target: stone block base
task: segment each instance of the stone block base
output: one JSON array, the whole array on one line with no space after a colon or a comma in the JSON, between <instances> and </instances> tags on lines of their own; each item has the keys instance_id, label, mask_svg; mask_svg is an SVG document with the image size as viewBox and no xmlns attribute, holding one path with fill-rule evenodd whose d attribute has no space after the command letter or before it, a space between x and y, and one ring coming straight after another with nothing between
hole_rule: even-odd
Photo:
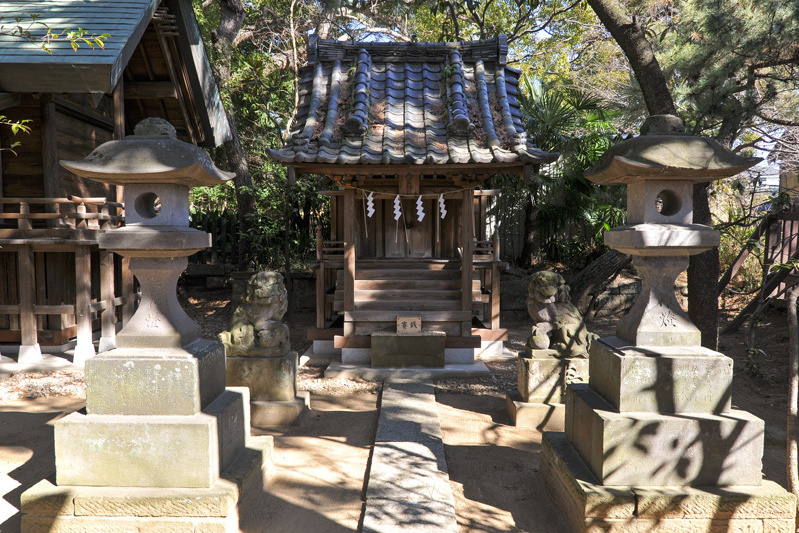
<instances>
[{"instance_id":1,"label":"stone block base","mask_svg":"<svg viewBox=\"0 0 799 533\"><path fill-rule=\"evenodd\" d=\"M611 404L618 412L701 413L720 413L729 411L733 373L733 360L719 353L700 346L678 347L669 346L653 347L632 346L617 337L607 337L593 341L590 351L590 386Z\"/></svg>"},{"instance_id":2,"label":"stone block base","mask_svg":"<svg viewBox=\"0 0 799 533\"><path fill-rule=\"evenodd\" d=\"M221 471L225 471L245 444L248 436L248 417L249 391L245 388L231 388L226 390L202 413L192 416L166 415L134 416L112 415L87 415L77 412L58 420L55 425L56 476L58 485L100 486L208 488L213 486Z\"/></svg>"},{"instance_id":3,"label":"stone block base","mask_svg":"<svg viewBox=\"0 0 799 533\"><path fill-rule=\"evenodd\" d=\"M212 403L224 390L225 352L221 343L204 340L198 340L183 348L143 349L116 349L97 356L86 362L87 410L88 414L117 415L195 415Z\"/></svg>"},{"instance_id":4,"label":"stone block base","mask_svg":"<svg viewBox=\"0 0 799 533\"><path fill-rule=\"evenodd\" d=\"M282 356L269 357L253 356L244 356L226 357L226 382L228 386L247 387L253 400L266 401L290 401L295 397L298 369L298 354L294 350Z\"/></svg>"},{"instance_id":5,"label":"stone block base","mask_svg":"<svg viewBox=\"0 0 799 533\"><path fill-rule=\"evenodd\" d=\"M247 491L263 489L263 483L271 470L273 443L271 435L252 438L230 467L212 487L199 489L55 486L45 479L24 492L21 498L22 523L21 532L26 533L88 533L92 532L115 533L160 533L168 531L172 533L231 533L239 531L239 516L238 503Z\"/></svg>"},{"instance_id":6,"label":"stone block base","mask_svg":"<svg viewBox=\"0 0 799 533\"><path fill-rule=\"evenodd\" d=\"M298 391L296 398L289 401L253 401L250 405L251 423L252 427L267 429L291 425L306 411L310 409L310 393L307 391Z\"/></svg>"},{"instance_id":7,"label":"stone block base","mask_svg":"<svg viewBox=\"0 0 799 533\"><path fill-rule=\"evenodd\" d=\"M525 402L521 400L521 396L516 392L506 393L506 403L507 409L515 426L520 427L535 428L541 431L564 431L564 423L565 417L564 404L560 403L551 403Z\"/></svg>"},{"instance_id":8,"label":"stone block base","mask_svg":"<svg viewBox=\"0 0 799 533\"><path fill-rule=\"evenodd\" d=\"M565 433L598 480L605 485L623 486L758 486L762 480L762 453L764 442L764 422L750 413L737 409L721 414L697 413L676 415L642 412L616 412L609 403L586 384L576 384L567 388Z\"/></svg>"},{"instance_id":9,"label":"stone block base","mask_svg":"<svg viewBox=\"0 0 799 533\"><path fill-rule=\"evenodd\" d=\"M563 434L546 432L542 441L541 474L561 514L568 524L570 533L689 533L710 532L739 533L793 533L796 502L792 495L775 483L766 480L760 487L693 488L689 487L611 487L600 485Z\"/></svg>"},{"instance_id":10,"label":"stone block base","mask_svg":"<svg viewBox=\"0 0 799 533\"><path fill-rule=\"evenodd\" d=\"M559 403L563 401L566 386L572 383L588 382L589 368L589 360L585 358L558 358L555 350L533 350L529 353L521 352L518 357L518 390L522 400L526 402Z\"/></svg>"}]
</instances>

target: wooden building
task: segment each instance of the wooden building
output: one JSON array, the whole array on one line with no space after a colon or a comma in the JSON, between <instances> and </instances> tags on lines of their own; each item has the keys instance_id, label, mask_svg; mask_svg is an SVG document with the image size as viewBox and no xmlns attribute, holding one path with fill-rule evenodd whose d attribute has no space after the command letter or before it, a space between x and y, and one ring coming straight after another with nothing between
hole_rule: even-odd
<instances>
[{"instance_id":1,"label":"wooden building","mask_svg":"<svg viewBox=\"0 0 799 533\"><path fill-rule=\"evenodd\" d=\"M20 344L20 361L40 358L40 344L62 347L74 338L76 361L93 355L92 332L101 330L101 351L114 346L115 322L131 316L135 298L132 278L120 258L97 248L97 233L123 223L122 192L101 183L82 180L59 166L59 160L82 159L103 142L130 134L138 121L154 115L172 122L182 140L211 148L230 138L229 126L203 46L190 2L178 0L0 0L0 23L6 32L18 24L30 31L32 36L0 35L0 115L11 121L26 120L31 133L14 135L10 127L0 125L0 344ZM48 26L52 32L82 28L87 38L108 34L103 48L79 42L75 51L68 41L52 40L42 51L40 39Z\"/></svg>"},{"instance_id":2,"label":"wooden building","mask_svg":"<svg viewBox=\"0 0 799 533\"><path fill-rule=\"evenodd\" d=\"M519 72L506 65L507 43L504 37L483 41L452 43L366 43L319 40L312 36L308 50L308 65L301 73L300 101L295 126L285 146L268 154L298 175L317 174L328 176L337 189L331 191L330 236L318 235L317 296L317 328L309 332L316 352L328 348L341 349L342 362L369 362L373 334L396 331L398 317L421 317L422 332L446 332L446 362L467 362L488 345L504 339L507 333L499 327L499 273L503 267L496 235L486 227L486 200L498 191L484 190L488 177L504 172L524 177L532 167L555 160L557 155L541 151L527 139L517 99Z\"/></svg>"}]
</instances>

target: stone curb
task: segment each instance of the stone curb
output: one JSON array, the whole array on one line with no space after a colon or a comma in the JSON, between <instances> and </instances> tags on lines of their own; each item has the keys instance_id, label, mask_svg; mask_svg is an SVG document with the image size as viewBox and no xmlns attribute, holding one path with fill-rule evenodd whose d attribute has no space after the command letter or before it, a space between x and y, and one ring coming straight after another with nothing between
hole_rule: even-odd
<instances>
[{"instance_id":1,"label":"stone curb","mask_svg":"<svg viewBox=\"0 0 799 533\"><path fill-rule=\"evenodd\" d=\"M458 531L453 497L448 475L437 407L432 383L411 383L387 379L383 388L377 434L368 472L363 529L363 533L419 533L430 532L445 533Z\"/></svg>"}]
</instances>

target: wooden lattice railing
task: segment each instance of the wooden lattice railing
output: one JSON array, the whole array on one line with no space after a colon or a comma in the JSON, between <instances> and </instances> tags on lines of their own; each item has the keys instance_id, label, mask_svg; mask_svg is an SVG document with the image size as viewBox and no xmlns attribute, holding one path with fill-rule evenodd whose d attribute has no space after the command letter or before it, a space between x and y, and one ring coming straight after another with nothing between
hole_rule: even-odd
<instances>
[{"instance_id":1,"label":"wooden lattice railing","mask_svg":"<svg viewBox=\"0 0 799 533\"><path fill-rule=\"evenodd\" d=\"M117 227L125 220L121 213L124 204L109 201L103 197L84 198L72 196L67 198L0 198L0 221L9 220L15 220L17 229L26 230L33 229L35 221L46 221L47 227L56 227L76 229L109 229ZM32 207L37 208L32 211Z\"/></svg>"}]
</instances>

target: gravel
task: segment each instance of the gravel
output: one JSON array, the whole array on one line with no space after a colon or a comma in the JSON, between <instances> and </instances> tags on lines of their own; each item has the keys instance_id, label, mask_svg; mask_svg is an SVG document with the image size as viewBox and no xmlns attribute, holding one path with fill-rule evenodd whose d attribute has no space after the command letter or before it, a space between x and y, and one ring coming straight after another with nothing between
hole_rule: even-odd
<instances>
[{"instance_id":1,"label":"gravel","mask_svg":"<svg viewBox=\"0 0 799 533\"><path fill-rule=\"evenodd\" d=\"M77 398L85 398L85 383L84 372L79 370L57 370L59 371L36 372L22 372L10 375L0 382L0 401L56 397L61 396L73 396Z\"/></svg>"}]
</instances>

